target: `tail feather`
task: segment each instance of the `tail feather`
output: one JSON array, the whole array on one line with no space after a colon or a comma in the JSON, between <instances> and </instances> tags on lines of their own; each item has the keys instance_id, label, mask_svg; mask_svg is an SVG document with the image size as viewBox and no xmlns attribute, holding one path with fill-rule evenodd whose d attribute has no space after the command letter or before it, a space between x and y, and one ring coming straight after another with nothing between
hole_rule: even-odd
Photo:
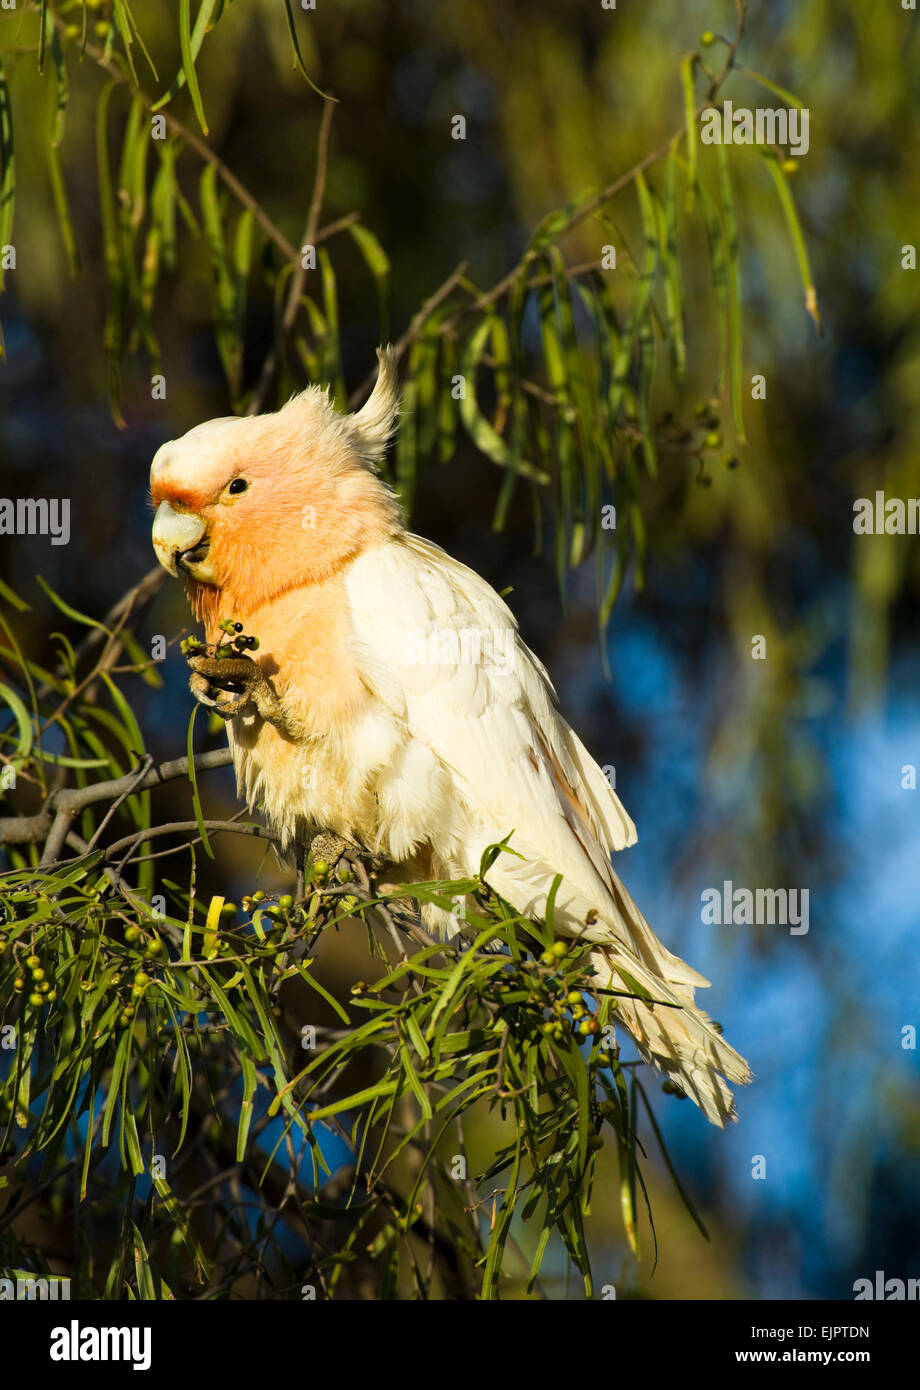
<instances>
[{"instance_id":1,"label":"tail feather","mask_svg":"<svg viewBox=\"0 0 920 1390\"><path fill-rule=\"evenodd\" d=\"M737 1118L733 1097L725 1078L740 1085L752 1080L748 1064L723 1038L707 1015L693 1003L692 988L665 980L617 944L599 946L590 956L600 985L622 991L615 1000L614 1018L619 1018L645 1060L662 1070L692 1098L712 1123L722 1126ZM625 996L646 992L650 1001Z\"/></svg>"}]
</instances>

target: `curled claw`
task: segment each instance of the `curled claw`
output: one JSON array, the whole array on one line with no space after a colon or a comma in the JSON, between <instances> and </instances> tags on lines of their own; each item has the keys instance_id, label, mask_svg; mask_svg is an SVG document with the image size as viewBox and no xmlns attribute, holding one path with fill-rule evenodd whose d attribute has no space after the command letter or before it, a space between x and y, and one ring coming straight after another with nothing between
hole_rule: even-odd
<instances>
[{"instance_id":1,"label":"curled claw","mask_svg":"<svg viewBox=\"0 0 920 1390\"><path fill-rule=\"evenodd\" d=\"M193 654L187 661L192 672L189 683L190 690L198 701L211 708L223 719L230 719L251 706L258 706L256 693L268 685L261 670L249 657L220 658ZM230 698L215 699L214 690L229 692Z\"/></svg>"},{"instance_id":2,"label":"curled claw","mask_svg":"<svg viewBox=\"0 0 920 1390\"><path fill-rule=\"evenodd\" d=\"M254 709L265 720L287 735L292 734L292 726L272 686L259 665L248 656L219 657L210 655L193 654L188 657L188 664L192 672L189 684L194 697L215 711L220 717L228 720L243 712ZM214 690L227 692L228 698L215 699Z\"/></svg>"}]
</instances>

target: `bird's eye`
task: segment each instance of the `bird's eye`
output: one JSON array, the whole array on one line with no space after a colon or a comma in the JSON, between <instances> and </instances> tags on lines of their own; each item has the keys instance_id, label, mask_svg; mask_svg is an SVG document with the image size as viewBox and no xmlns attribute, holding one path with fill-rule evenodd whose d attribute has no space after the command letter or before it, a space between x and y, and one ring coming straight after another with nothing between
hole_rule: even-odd
<instances>
[{"instance_id":1,"label":"bird's eye","mask_svg":"<svg viewBox=\"0 0 920 1390\"><path fill-rule=\"evenodd\" d=\"M241 476L231 481L228 488L228 492L232 495L238 495L243 493L248 490L249 482Z\"/></svg>"}]
</instances>

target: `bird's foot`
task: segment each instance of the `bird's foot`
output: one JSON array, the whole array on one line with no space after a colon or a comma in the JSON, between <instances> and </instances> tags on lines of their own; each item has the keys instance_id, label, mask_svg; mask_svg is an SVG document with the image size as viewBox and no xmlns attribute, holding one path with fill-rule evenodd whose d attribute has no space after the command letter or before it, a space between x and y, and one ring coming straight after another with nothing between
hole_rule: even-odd
<instances>
[{"instance_id":1,"label":"bird's foot","mask_svg":"<svg viewBox=\"0 0 920 1390\"><path fill-rule=\"evenodd\" d=\"M249 710L255 710L262 718L280 728L285 730L287 721L277 696L260 666L248 656L219 657L207 655L190 655L187 661L192 673L189 683L190 690L197 700L226 720ZM214 692L221 692L224 698L217 698Z\"/></svg>"},{"instance_id":2,"label":"bird's foot","mask_svg":"<svg viewBox=\"0 0 920 1390\"><path fill-rule=\"evenodd\" d=\"M328 831L317 834L310 842L310 856L313 863L327 863L332 870L350 847L348 842L342 838Z\"/></svg>"}]
</instances>

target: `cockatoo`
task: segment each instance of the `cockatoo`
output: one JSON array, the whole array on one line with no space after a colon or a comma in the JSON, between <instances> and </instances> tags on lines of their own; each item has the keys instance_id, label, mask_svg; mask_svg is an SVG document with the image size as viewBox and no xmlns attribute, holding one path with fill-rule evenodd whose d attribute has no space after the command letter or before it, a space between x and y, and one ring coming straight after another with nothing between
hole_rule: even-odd
<instances>
[{"instance_id":1,"label":"cockatoo","mask_svg":"<svg viewBox=\"0 0 920 1390\"><path fill-rule=\"evenodd\" d=\"M548 673L522 640L510 609L480 575L405 528L396 497L376 470L397 424L398 390L395 352L380 350L378 381L364 408L353 414L338 413L324 390L311 386L274 413L210 420L157 450L150 473L155 554L173 576L182 575L210 643L220 640L220 621L239 621L260 640L256 658L190 657L192 692L224 716L241 796L261 808L284 845L305 844L322 829L401 869L414 881L460 879L478 874L485 849L512 836L487 873L487 883L520 912L541 919L556 875L562 875L552 918L557 935L590 941L596 983L619 991L615 1013L645 1058L662 1070L719 1126L736 1115L728 1082L747 1083L750 1068L694 1002L694 990L710 983L661 944L612 867L611 855L636 843L636 827L597 764L561 714ZM426 924L443 937L457 930L457 915L425 905Z\"/></svg>"}]
</instances>

